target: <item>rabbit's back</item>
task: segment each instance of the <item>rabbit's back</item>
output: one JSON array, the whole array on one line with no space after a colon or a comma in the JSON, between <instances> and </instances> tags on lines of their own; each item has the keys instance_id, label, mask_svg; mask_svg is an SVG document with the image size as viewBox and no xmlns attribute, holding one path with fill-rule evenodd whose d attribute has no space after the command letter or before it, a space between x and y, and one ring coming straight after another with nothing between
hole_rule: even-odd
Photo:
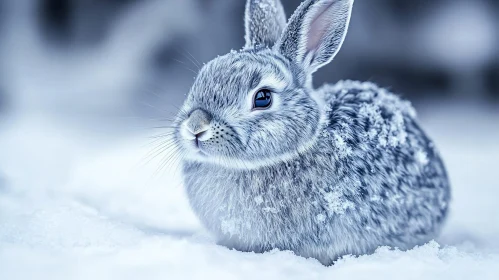
<instances>
[{"instance_id":1,"label":"rabbit's back","mask_svg":"<svg viewBox=\"0 0 499 280\"><path fill-rule=\"evenodd\" d=\"M450 188L445 168L433 143L420 128L415 118L415 112L410 103L371 83L363 83L351 81L343 81L333 85L327 85L317 90L327 105L326 120L315 148L302 156L299 161L304 170L296 171L293 176L306 178L312 187L305 199L313 206L304 209L307 217L303 217L302 224L310 224L310 233L302 236L302 242L308 244L300 250L293 250L300 255L319 259L322 263L329 264L338 257L347 254L364 254L372 252L378 247L384 245L405 249L425 243L437 237L447 215L450 193Z\"/></svg>"},{"instance_id":2,"label":"rabbit's back","mask_svg":"<svg viewBox=\"0 0 499 280\"><path fill-rule=\"evenodd\" d=\"M331 149L336 176L340 178L337 184L331 188L343 195L346 203L343 207L350 210L347 218L361 235L361 239L367 239L380 244L394 246L405 249L428 241L436 237L446 217L450 198L450 187L445 168L434 145L417 123L415 112L411 104L386 90L368 82L342 81L334 85L327 85L319 89L327 105L327 125L322 132L322 143Z\"/></svg>"}]
</instances>

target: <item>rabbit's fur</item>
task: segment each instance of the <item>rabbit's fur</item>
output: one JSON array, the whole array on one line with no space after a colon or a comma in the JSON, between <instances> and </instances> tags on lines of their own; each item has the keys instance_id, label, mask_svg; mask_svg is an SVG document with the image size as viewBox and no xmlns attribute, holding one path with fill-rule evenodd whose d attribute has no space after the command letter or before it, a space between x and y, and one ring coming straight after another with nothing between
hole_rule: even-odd
<instances>
[{"instance_id":1,"label":"rabbit's fur","mask_svg":"<svg viewBox=\"0 0 499 280\"><path fill-rule=\"evenodd\" d=\"M287 25L267 11L283 12L279 0L249 0L246 9L246 48L214 59L202 68L175 122L175 140L183 156L183 177L191 205L202 222L221 244L242 251L264 252L275 248L292 251L301 256L315 258L327 265L344 254L367 254L384 245L407 249L435 238L446 217L450 195L449 184L444 166L433 143L420 128L410 103L371 83L345 81L315 89L311 85L312 72L333 59L340 48L347 31L353 0L307 0L299 7ZM251 110L254 93L263 87L273 91L273 105L267 110ZM197 133L199 146L192 145ZM270 24L265 29L257 24Z\"/></svg>"}]
</instances>

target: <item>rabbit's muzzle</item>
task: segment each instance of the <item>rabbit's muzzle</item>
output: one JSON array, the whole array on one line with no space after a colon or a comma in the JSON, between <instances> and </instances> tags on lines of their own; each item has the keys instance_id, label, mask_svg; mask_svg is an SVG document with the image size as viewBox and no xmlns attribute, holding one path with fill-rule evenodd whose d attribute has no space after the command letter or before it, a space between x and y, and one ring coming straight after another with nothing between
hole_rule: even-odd
<instances>
[{"instance_id":1,"label":"rabbit's muzzle","mask_svg":"<svg viewBox=\"0 0 499 280\"><path fill-rule=\"evenodd\" d=\"M220 156L234 153L235 150L239 150L238 145L239 141L236 136L236 134L231 127L224 123L216 120L207 112L201 109L196 109L190 114L188 118L181 123L180 128L180 134L189 151L198 156L206 157L207 156Z\"/></svg>"},{"instance_id":2,"label":"rabbit's muzzle","mask_svg":"<svg viewBox=\"0 0 499 280\"><path fill-rule=\"evenodd\" d=\"M196 151L199 150L202 142L207 140L211 138L210 128L212 119L210 115L206 111L199 109L195 109L189 116L182 124L180 128L180 133L183 138L191 144L190 146L194 147Z\"/></svg>"},{"instance_id":3,"label":"rabbit's muzzle","mask_svg":"<svg viewBox=\"0 0 499 280\"><path fill-rule=\"evenodd\" d=\"M199 109L197 109L191 113L188 119L186 120L185 125L186 132L192 136L190 137L198 138L202 136L204 134L209 130L211 121L211 117L208 113L203 110Z\"/></svg>"}]
</instances>

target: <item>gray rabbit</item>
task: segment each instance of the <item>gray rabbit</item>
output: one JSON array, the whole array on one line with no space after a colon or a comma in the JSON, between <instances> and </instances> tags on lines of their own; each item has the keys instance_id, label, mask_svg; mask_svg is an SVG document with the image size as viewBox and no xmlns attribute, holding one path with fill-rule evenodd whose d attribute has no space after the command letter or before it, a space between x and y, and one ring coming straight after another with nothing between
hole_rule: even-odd
<instances>
[{"instance_id":1,"label":"gray rabbit","mask_svg":"<svg viewBox=\"0 0 499 280\"><path fill-rule=\"evenodd\" d=\"M371 83L344 81L316 89L312 88L312 74L319 68L330 62L338 52L346 36L354 0L307 0L302 3L287 23L280 0L249 0L246 6L246 44L244 48L216 58L201 69L174 124L174 142L182 155L183 178L191 205L201 221L222 245L241 251L263 252L274 249L289 250L300 256L315 258L327 266L345 254L359 255L373 252L378 247L384 245L406 249L429 241L437 236L446 218L450 197L450 188L445 168L433 143L420 128L410 103Z\"/></svg>"}]
</instances>

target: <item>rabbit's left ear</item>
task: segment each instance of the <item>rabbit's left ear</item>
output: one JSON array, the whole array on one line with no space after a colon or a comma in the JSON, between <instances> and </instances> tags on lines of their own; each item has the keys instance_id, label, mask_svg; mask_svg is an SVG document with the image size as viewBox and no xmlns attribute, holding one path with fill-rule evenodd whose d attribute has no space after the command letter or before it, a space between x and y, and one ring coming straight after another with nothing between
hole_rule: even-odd
<instances>
[{"instance_id":1,"label":"rabbit's left ear","mask_svg":"<svg viewBox=\"0 0 499 280\"><path fill-rule=\"evenodd\" d=\"M279 41L275 46L276 50L296 63L303 66L305 70L311 73L330 62L336 55L341 47L347 33L354 0L307 0L300 5L291 18L282 36Z\"/></svg>"},{"instance_id":2,"label":"rabbit's left ear","mask_svg":"<svg viewBox=\"0 0 499 280\"><path fill-rule=\"evenodd\" d=\"M247 0L245 15L245 39L246 43L245 48L251 48L261 46L273 47L274 45L281 36L282 32L286 26L286 18L284 10L280 0Z\"/></svg>"}]
</instances>

